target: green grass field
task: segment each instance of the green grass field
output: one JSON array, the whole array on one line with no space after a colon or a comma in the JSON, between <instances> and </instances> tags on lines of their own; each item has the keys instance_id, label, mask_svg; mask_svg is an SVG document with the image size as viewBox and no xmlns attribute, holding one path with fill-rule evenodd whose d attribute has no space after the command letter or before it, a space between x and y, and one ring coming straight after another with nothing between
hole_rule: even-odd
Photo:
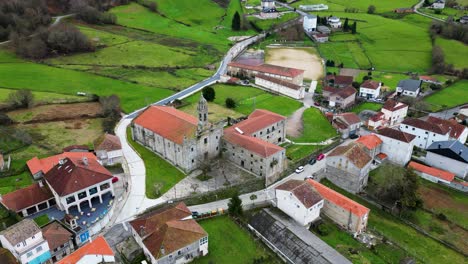
<instances>
[{"instance_id":1,"label":"green grass field","mask_svg":"<svg viewBox=\"0 0 468 264\"><path fill-rule=\"evenodd\" d=\"M346 42L332 42L319 45L320 52L324 56L326 60L334 60L336 65L343 63L343 66L349 68L353 68L368 69L371 65L365 53L358 42L354 41L348 41ZM344 36L353 36L351 35L341 35Z\"/></svg>"},{"instance_id":2,"label":"green grass field","mask_svg":"<svg viewBox=\"0 0 468 264\"><path fill-rule=\"evenodd\" d=\"M445 58L445 64L453 64L456 69L468 68L468 45L465 44L459 41L455 40L445 39L440 37L436 39L435 45L440 46L443 51ZM466 59L460 59L464 57Z\"/></svg>"},{"instance_id":3,"label":"green grass field","mask_svg":"<svg viewBox=\"0 0 468 264\"><path fill-rule=\"evenodd\" d=\"M296 2L293 6L298 7L299 5L316 4L322 3L329 5L329 10L325 11L322 11L322 13L326 13L328 11L344 11L345 8L357 8L361 12L367 12L368 6L373 4L376 8L376 13L381 13L385 12L392 11L397 8L406 7L411 7L418 2L415 0L400 0L384 1L362 0L353 1L345 0L322 0L324 1L316 0L304 0Z\"/></svg>"},{"instance_id":4,"label":"green grass field","mask_svg":"<svg viewBox=\"0 0 468 264\"><path fill-rule=\"evenodd\" d=\"M88 100L88 98L86 97L79 96L68 94L55 93L43 92L39 92L33 91L33 94L35 103L41 103L39 104L49 103L72 102L79 102ZM0 88L0 104L6 102L10 93L12 93L16 91L16 89L6 89Z\"/></svg>"},{"instance_id":5,"label":"green grass field","mask_svg":"<svg viewBox=\"0 0 468 264\"><path fill-rule=\"evenodd\" d=\"M28 172L27 172L20 173L22 174L6 177L1 177L0 180L0 194L4 194L15 191L15 190L23 188L33 184L33 179L30 173Z\"/></svg>"},{"instance_id":6,"label":"green grass field","mask_svg":"<svg viewBox=\"0 0 468 264\"><path fill-rule=\"evenodd\" d=\"M336 131L328 121L324 115L316 108L309 108L304 111L302 119L303 121L303 126L302 135L299 137L291 138L291 140L297 143L310 143L321 142L338 135Z\"/></svg>"},{"instance_id":7,"label":"green grass field","mask_svg":"<svg viewBox=\"0 0 468 264\"><path fill-rule=\"evenodd\" d=\"M360 104L356 106L354 106L351 110L351 112L358 114L364 110L366 110L379 111L382 107L383 105L378 103L366 102Z\"/></svg>"},{"instance_id":8,"label":"green grass field","mask_svg":"<svg viewBox=\"0 0 468 264\"><path fill-rule=\"evenodd\" d=\"M432 105L432 111L438 111L442 109L444 105L449 108L452 107L463 104L467 102L468 94L468 80L459 81L452 85L423 99Z\"/></svg>"},{"instance_id":9,"label":"green grass field","mask_svg":"<svg viewBox=\"0 0 468 264\"><path fill-rule=\"evenodd\" d=\"M142 158L144 160L146 172L146 197L152 199L158 198L154 188L155 183L162 184L162 188L160 189L160 193L163 194L185 177L185 175L171 164L166 161L162 158L157 155L138 143L132 140L131 131L130 127L127 127L127 137L128 141L134 149Z\"/></svg>"},{"instance_id":10,"label":"green grass field","mask_svg":"<svg viewBox=\"0 0 468 264\"><path fill-rule=\"evenodd\" d=\"M327 146L313 145L290 145L286 147L286 157L294 163L297 162L306 157L310 155L314 152L322 148L326 147Z\"/></svg>"},{"instance_id":11,"label":"green grass field","mask_svg":"<svg viewBox=\"0 0 468 264\"><path fill-rule=\"evenodd\" d=\"M227 264L237 264L254 263L254 260L261 257L265 258L264 263L281 263L278 259L263 246L259 241L254 239L247 231L242 229L227 216L221 216L205 220L199 221L199 223L205 230L209 234L208 238L209 254L194 261L191 263L198 264L220 263Z\"/></svg>"},{"instance_id":12,"label":"green grass field","mask_svg":"<svg viewBox=\"0 0 468 264\"><path fill-rule=\"evenodd\" d=\"M45 215L42 215L33 219L39 227L41 227L49 223L50 220L47 214L43 214Z\"/></svg>"}]
</instances>

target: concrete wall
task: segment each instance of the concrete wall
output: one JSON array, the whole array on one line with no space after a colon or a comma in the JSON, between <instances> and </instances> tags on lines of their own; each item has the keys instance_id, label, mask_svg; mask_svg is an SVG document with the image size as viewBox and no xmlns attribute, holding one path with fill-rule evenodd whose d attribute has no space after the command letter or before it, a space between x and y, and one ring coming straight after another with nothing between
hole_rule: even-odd
<instances>
[{"instance_id":1,"label":"concrete wall","mask_svg":"<svg viewBox=\"0 0 468 264\"><path fill-rule=\"evenodd\" d=\"M304 98L304 89L302 86L300 89L296 90L267 80L262 79L258 77L255 77L255 84L256 84L265 88L266 88L271 91L296 99L300 99Z\"/></svg>"},{"instance_id":2,"label":"concrete wall","mask_svg":"<svg viewBox=\"0 0 468 264\"><path fill-rule=\"evenodd\" d=\"M448 158L447 157L430 152L427 152L425 162L427 165L435 167L444 170L454 173L457 177L464 179L465 179L468 174L468 164L463 162Z\"/></svg>"},{"instance_id":3,"label":"concrete wall","mask_svg":"<svg viewBox=\"0 0 468 264\"><path fill-rule=\"evenodd\" d=\"M413 97L417 97L420 91L420 89L417 89L415 92L407 90L403 90L401 87L397 87L396 91L398 92L396 93L401 93L403 95Z\"/></svg>"},{"instance_id":4,"label":"concrete wall","mask_svg":"<svg viewBox=\"0 0 468 264\"><path fill-rule=\"evenodd\" d=\"M299 201L295 195L291 191L280 190L276 189L277 207L292 218L302 226L306 226L318 219L320 215L320 209L323 207L324 201L322 200L318 202L309 208L306 208L303 203Z\"/></svg>"},{"instance_id":5,"label":"concrete wall","mask_svg":"<svg viewBox=\"0 0 468 264\"><path fill-rule=\"evenodd\" d=\"M352 193L357 193L361 191L367 184L368 178L368 174L370 169L371 161L365 166L361 169L357 167L344 156L328 156L326 163L326 177L336 185Z\"/></svg>"},{"instance_id":6,"label":"concrete wall","mask_svg":"<svg viewBox=\"0 0 468 264\"><path fill-rule=\"evenodd\" d=\"M397 124L402 122L407 115L408 107L407 107L394 111L390 111L386 109L382 108L381 111L384 115L384 118L388 121L390 126Z\"/></svg>"},{"instance_id":7,"label":"concrete wall","mask_svg":"<svg viewBox=\"0 0 468 264\"><path fill-rule=\"evenodd\" d=\"M381 151L388 155L388 160L399 165L404 166L410 161L414 145L413 141L409 143L403 142L395 139L380 135L378 135L383 142Z\"/></svg>"},{"instance_id":8,"label":"concrete wall","mask_svg":"<svg viewBox=\"0 0 468 264\"><path fill-rule=\"evenodd\" d=\"M414 140L414 145L417 147L426 149L427 148L434 142L439 141L445 141L449 139L449 133L443 135L424 130L419 128L413 127L409 125L404 124L400 124L400 130L402 131L417 136Z\"/></svg>"},{"instance_id":9,"label":"concrete wall","mask_svg":"<svg viewBox=\"0 0 468 264\"><path fill-rule=\"evenodd\" d=\"M325 203L322 212L333 221L341 227L348 231L354 235L358 234L365 230L367 226L367 220L368 216L364 215L363 217L359 217L355 215L343 208L335 204L328 200L325 200Z\"/></svg>"}]
</instances>

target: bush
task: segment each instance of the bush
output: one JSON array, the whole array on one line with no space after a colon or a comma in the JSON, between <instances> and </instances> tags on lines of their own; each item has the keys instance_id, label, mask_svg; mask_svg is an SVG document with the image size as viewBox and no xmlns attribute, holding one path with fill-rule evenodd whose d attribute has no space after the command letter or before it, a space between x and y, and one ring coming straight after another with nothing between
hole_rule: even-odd
<instances>
[{"instance_id":1,"label":"bush","mask_svg":"<svg viewBox=\"0 0 468 264\"><path fill-rule=\"evenodd\" d=\"M370 14L374 14L376 10L376 7L374 5L370 5L368 8L367 13Z\"/></svg>"},{"instance_id":2,"label":"bush","mask_svg":"<svg viewBox=\"0 0 468 264\"><path fill-rule=\"evenodd\" d=\"M437 218L443 221L446 221L447 219L446 215L442 213L438 213L437 216Z\"/></svg>"},{"instance_id":3,"label":"bush","mask_svg":"<svg viewBox=\"0 0 468 264\"><path fill-rule=\"evenodd\" d=\"M236 107L236 103L232 98L228 97L227 99L226 97L225 103L226 107L230 109L234 109Z\"/></svg>"},{"instance_id":4,"label":"bush","mask_svg":"<svg viewBox=\"0 0 468 264\"><path fill-rule=\"evenodd\" d=\"M3 126L9 125L13 123L13 121L9 116L4 113L0 113L0 125L5 125Z\"/></svg>"},{"instance_id":5,"label":"bush","mask_svg":"<svg viewBox=\"0 0 468 264\"><path fill-rule=\"evenodd\" d=\"M327 236L330 232L330 231L327 225L323 224L319 224L317 227L317 232L322 236Z\"/></svg>"},{"instance_id":6,"label":"bush","mask_svg":"<svg viewBox=\"0 0 468 264\"><path fill-rule=\"evenodd\" d=\"M8 102L12 107L17 108L29 108L33 106L34 102L34 97L31 91L26 89L23 89L12 92L8 95L7 103Z\"/></svg>"},{"instance_id":7,"label":"bush","mask_svg":"<svg viewBox=\"0 0 468 264\"><path fill-rule=\"evenodd\" d=\"M52 27L49 31L47 38L47 43L49 48L55 53L59 53L68 54L74 52L93 51L94 47L85 35L82 33L74 26L66 24L59 24L59 25Z\"/></svg>"}]
</instances>

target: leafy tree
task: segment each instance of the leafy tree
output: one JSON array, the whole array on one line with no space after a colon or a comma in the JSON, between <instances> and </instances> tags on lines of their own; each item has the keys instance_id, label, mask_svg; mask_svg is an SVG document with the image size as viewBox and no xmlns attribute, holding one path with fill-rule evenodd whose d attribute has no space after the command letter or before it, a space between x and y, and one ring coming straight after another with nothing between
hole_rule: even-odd
<instances>
[{"instance_id":1,"label":"leafy tree","mask_svg":"<svg viewBox=\"0 0 468 264\"><path fill-rule=\"evenodd\" d=\"M348 18L345 18L345 21L343 27L343 29L346 33L349 29L349 22Z\"/></svg>"},{"instance_id":2,"label":"leafy tree","mask_svg":"<svg viewBox=\"0 0 468 264\"><path fill-rule=\"evenodd\" d=\"M352 86L357 89L361 88L360 87L360 83L355 81L353 83L352 81Z\"/></svg>"},{"instance_id":3,"label":"leafy tree","mask_svg":"<svg viewBox=\"0 0 468 264\"><path fill-rule=\"evenodd\" d=\"M228 206L228 212L231 216L238 217L243 215L242 201L236 193L229 201Z\"/></svg>"},{"instance_id":4,"label":"leafy tree","mask_svg":"<svg viewBox=\"0 0 468 264\"><path fill-rule=\"evenodd\" d=\"M228 97L227 99L226 97L225 103L226 107L230 109L232 109L236 107L236 103L233 98Z\"/></svg>"},{"instance_id":5,"label":"leafy tree","mask_svg":"<svg viewBox=\"0 0 468 264\"><path fill-rule=\"evenodd\" d=\"M374 14L376 10L376 7L374 5L370 5L368 8L367 13L370 14Z\"/></svg>"},{"instance_id":6,"label":"leafy tree","mask_svg":"<svg viewBox=\"0 0 468 264\"><path fill-rule=\"evenodd\" d=\"M208 86L204 88L203 88L202 92L203 96L206 100L210 102L214 101L215 97L215 91L213 87L209 86Z\"/></svg>"},{"instance_id":7,"label":"leafy tree","mask_svg":"<svg viewBox=\"0 0 468 264\"><path fill-rule=\"evenodd\" d=\"M444 73L446 69L446 67L443 50L438 46L434 46L432 50L432 66L430 71L433 73L440 74Z\"/></svg>"},{"instance_id":8,"label":"leafy tree","mask_svg":"<svg viewBox=\"0 0 468 264\"><path fill-rule=\"evenodd\" d=\"M235 31L239 31L241 28L241 21L239 13L238 14L237 10L233 17L232 22L232 30Z\"/></svg>"},{"instance_id":9,"label":"leafy tree","mask_svg":"<svg viewBox=\"0 0 468 264\"><path fill-rule=\"evenodd\" d=\"M356 34L357 32L357 23L355 20L351 27L351 32L352 34Z\"/></svg>"},{"instance_id":10,"label":"leafy tree","mask_svg":"<svg viewBox=\"0 0 468 264\"><path fill-rule=\"evenodd\" d=\"M33 106L34 102L34 96L30 90L25 89L21 89L14 92L11 92L8 96L7 102L11 105L16 108L29 108Z\"/></svg>"},{"instance_id":11,"label":"leafy tree","mask_svg":"<svg viewBox=\"0 0 468 264\"><path fill-rule=\"evenodd\" d=\"M114 134L114 129L117 123L120 119L121 118L120 111L121 113L120 102L120 98L116 95L111 95L106 97L101 97L100 96L99 101L102 107L102 113L105 118L103 122L103 131L109 133Z\"/></svg>"}]
</instances>

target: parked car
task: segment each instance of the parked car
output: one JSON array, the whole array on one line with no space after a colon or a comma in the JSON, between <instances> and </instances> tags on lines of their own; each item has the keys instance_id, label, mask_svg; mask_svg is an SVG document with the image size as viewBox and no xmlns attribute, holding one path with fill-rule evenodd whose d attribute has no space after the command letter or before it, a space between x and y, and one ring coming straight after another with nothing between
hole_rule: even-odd
<instances>
[{"instance_id":1,"label":"parked car","mask_svg":"<svg viewBox=\"0 0 468 264\"><path fill-rule=\"evenodd\" d=\"M320 103L318 102L314 102L315 107L316 106L320 106Z\"/></svg>"},{"instance_id":2,"label":"parked car","mask_svg":"<svg viewBox=\"0 0 468 264\"><path fill-rule=\"evenodd\" d=\"M311 165L315 164L317 160L314 158L313 158L309 160L309 164Z\"/></svg>"},{"instance_id":3,"label":"parked car","mask_svg":"<svg viewBox=\"0 0 468 264\"><path fill-rule=\"evenodd\" d=\"M322 153L318 155L316 159L318 160L316 161L320 161L325 158L325 155Z\"/></svg>"},{"instance_id":4,"label":"parked car","mask_svg":"<svg viewBox=\"0 0 468 264\"><path fill-rule=\"evenodd\" d=\"M115 183L119 181L119 178L115 176L115 177L112 178L112 183Z\"/></svg>"},{"instance_id":5,"label":"parked car","mask_svg":"<svg viewBox=\"0 0 468 264\"><path fill-rule=\"evenodd\" d=\"M304 167L303 166L299 166L295 171L297 174L302 173L304 171Z\"/></svg>"},{"instance_id":6,"label":"parked car","mask_svg":"<svg viewBox=\"0 0 468 264\"><path fill-rule=\"evenodd\" d=\"M304 179L304 180L311 179L313 180L314 178L314 176L310 175L312 176L306 176Z\"/></svg>"},{"instance_id":7,"label":"parked car","mask_svg":"<svg viewBox=\"0 0 468 264\"><path fill-rule=\"evenodd\" d=\"M197 211L192 211L192 216L193 218L197 218L199 216L199 212Z\"/></svg>"},{"instance_id":8,"label":"parked car","mask_svg":"<svg viewBox=\"0 0 468 264\"><path fill-rule=\"evenodd\" d=\"M355 134L353 134L348 137L351 139L355 139L359 138L359 135Z\"/></svg>"}]
</instances>

